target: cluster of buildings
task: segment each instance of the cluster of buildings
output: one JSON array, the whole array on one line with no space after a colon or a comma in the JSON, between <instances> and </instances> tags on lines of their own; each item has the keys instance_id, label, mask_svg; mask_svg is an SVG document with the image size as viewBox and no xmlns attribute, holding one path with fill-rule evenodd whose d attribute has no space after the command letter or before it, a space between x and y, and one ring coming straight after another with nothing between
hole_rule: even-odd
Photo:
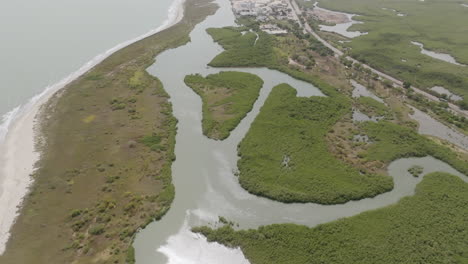
<instances>
[{"instance_id":1,"label":"cluster of buildings","mask_svg":"<svg viewBox=\"0 0 468 264\"><path fill-rule=\"evenodd\" d=\"M255 17L256 20L260 22L267 22L274 19L279 20L295 19L294 14L289 0L231 0L234 13L238 16L250 16ZM273 24L264 24L261 28L265 31L271 34L283 34L287 32Z\"/></svg>"}]
</instances>

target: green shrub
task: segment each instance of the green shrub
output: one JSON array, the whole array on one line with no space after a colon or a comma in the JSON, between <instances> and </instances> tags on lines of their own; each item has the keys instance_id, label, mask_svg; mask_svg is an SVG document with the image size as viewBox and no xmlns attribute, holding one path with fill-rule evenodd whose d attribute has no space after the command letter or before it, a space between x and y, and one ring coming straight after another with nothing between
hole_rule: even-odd
<instances>
[{"instance_id":1,"label":"green shrub","mask_svg":"<svg viewBox=\"0 0 468 264\"><path fill-rule=\"evenodd\" d=\"M88 231L88 233L92 235L96 235L96 236L104 233L105 231L105 226L102 224L96 224L92 226L91 226Z\"/></svg>"},{"instance_id":2,"label":"green shrub","mask_svg":"<svg viewBox=\"0 0 468 264\"><path fill-rule=\"evenodd\" d=\"M408 172L415 177L419 177L423 172L423 167L419 166L412 166L412 167L408 169Z\"/></svg>"},{"instance_id":3,"label":"green shrub","mask_svg":"<svg viewBox=\"0 0 468 264\"><path fill-rule=\"evenodd\" d=\"M83 213L83 211L79 209L75 209L77 210L73 210L71 213L71 217L73 218L79 216Z\"/></svg>"},{"instance_id":4,"label":"green shrub","mask_svg":"<svg viewBox=\"0 0 468 264\"><path fill-rule=\"evenodd\" d=\"M254 103L258 97L260 89L262 88L263 82L258 76L249 73L237 72L219 72L221 73L209 75L205 78L199 75L190 75L185 77L185 83L195 91L202 98L203 104L203 116L202 125L204 134L211 138L218 139L224 139L228 137L230 133L240 122L252 108Z\"/></svg>"},{"instance_id":5,"label":"green shrub","mask_svg":"<svg viewBox=\"0 0 468 264\"><path fill-rule=\"evenodd\" d=\"M139 142L150 148L150 149L155 151L159 149L160 148L159 145L161 142L161 137L155 133L151 134L153 135L146 136L140 139Z\"/></svg>"}]
</instances>

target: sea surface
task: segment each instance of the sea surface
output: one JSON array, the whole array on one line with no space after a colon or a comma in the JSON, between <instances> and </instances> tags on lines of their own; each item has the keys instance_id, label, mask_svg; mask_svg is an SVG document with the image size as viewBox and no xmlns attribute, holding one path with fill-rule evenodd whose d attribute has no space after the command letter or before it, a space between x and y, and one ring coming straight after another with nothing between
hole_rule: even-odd
<instances>
[{"instance_id":1,"label":"sea surface","mask_svg":"<svg viewBox=\"0 0 468 264\"><path fill-rule=\"evenodd\" d=\"M20 0L16 1L1 1L0 14L0 117L3 117L17 106L24 104L32 97L42 92L46 87L59 81L78 69L97 55L127 40L134 38L160 26L167 19L169 7L174 0L82 0L78 1L62 0ZM4 122L0 119L0 128Z\"/></svg>"}]
</instances>

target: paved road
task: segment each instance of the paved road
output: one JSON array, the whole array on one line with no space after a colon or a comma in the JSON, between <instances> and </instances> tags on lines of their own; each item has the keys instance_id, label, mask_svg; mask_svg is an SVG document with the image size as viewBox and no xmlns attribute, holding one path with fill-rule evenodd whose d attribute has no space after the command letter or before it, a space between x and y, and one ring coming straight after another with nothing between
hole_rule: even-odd
<instances>
[{"instance_id":1,"label":"paved road","mask_svg":"<svg viewBox=\"0 0 468 264\"><path fill-rule=\"evenodd\" d=\"M290 0L292 6L298 22L304 29L308 33L312 35L324 45L329 48L334 52L336 57L342 56L344 53L322 38L312 29L306 20L304 24L300 21L299 17L302 16L302 12L300 8L295 0ZM403 81L375 69L370 66L359 61L349 56L345 57L355 63L359 63L365 68L369 69L374 73L393 82L400 87L404 86L403 85ZM430 94L419 88L412 86L411 88L417 93L422 95L428 99L432 101L438 102L440 101L437 97ZM468 110L463 110L458 106L452 103L448 103L450 109L455 112L463 116L468 117Z\"/></svg>"}]
</instances>

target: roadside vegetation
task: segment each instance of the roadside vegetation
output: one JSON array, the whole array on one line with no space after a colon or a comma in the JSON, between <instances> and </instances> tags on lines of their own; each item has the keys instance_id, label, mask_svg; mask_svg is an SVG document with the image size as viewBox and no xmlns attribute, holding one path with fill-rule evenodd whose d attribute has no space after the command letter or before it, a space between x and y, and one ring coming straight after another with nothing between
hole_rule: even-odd
<instances>
[{"instance_id":1,"label":"roadside vegetation","mask_svg":"<svg viewBox=\"0 0 468 264\"><path fill-rule=\"evenodd\" d=\"M203 133L210 138L223 140L228 137L230 133L251 110L259 95L260 90L263 85L263 80L254 74L239 72L221 72L221 73L209 75L205 77L198 75L190 75L185 77L185 83L190 87L201 97L203 105L202 107L203 118L202 123Z\"/></svg>"},{"instance_id":2,"label":"roadside vegetation","mask_svg":"<svg viewBox=\"0 0 468 264\"><path fill-rule=\"evenodd\" d=\"M468 44L468 35L462 25L468 24L467 8L462 6L462 2L453 0L447 1L399 1L385 0L381 1L365 0L354 1L340 0L327 0L319 2L321 7L333 10L357 14L353 19L365 22L361 24L355 24L349 29L370 33L353 39L347 43L339 42L328 33L320 33L326 38L335 42L336 46L340 46L348 51L349 55L361 61L400 79L419 87L428 89L435 86L442 86L454 93L463 97L463 101L455 102L467 110L468 108L468 68L433 58L421 53L419 47L412 44L412 41L423 43L426 50L449 54L462 64L468 65L468 52L466 48ZM449 18L444 14L450 14Z\"/></svg>"},{"instance_id":3,"label":"roadside vegetation","mask_svg":"<svg viewBox=\"0 0 468 264\"><path fill-rule=\"evenodd\" d=\"M253 264L285 263L292 264L315 263L420 263L464 263L468 261L468 235L466 227L466 221L468 197L468 184L455 176L443 173L433 173L426 176L417 186L415 195L401 199L397 204L376 210L365 212L356 216L342 219L312 228L291 224L278 224L261 227L256 230L245 230L235 231L229 224L216 230L207 227L199 227L192 230L206 236L209 241L215 241L230 247L240 247L247 259Z\"/></svg>"},{"instance_id":4,"label":"roadside vegetation","mask_svg":"<svg viewBox=\"0 0 468 264\"><path fill-rule=\"evenodd\" d=\"M162 217L168 210L174 197L171 173L171 166L174 156L176 121L172 114L172 107L160 81L145 71L154 61L155 56L167 48L177 47L189 41L188 34L195 25L214 12L216 8L209 0L187 1L184 19L175 26L133 44L117 52L56 94L42 110L42 121L39 128L44 137L39 144L42 154L34 175L34 183L25 199L19 216L12 229L5 253L0 258L0 263L10 264L23 263L134 263L134 251L131 245L136 232L151 222Z\"/></svg>"},{"instance_id":5,"label":"roadside vegetation","mask_svg":"<svg viewBox=\"0 0 468 264\"><path fill-rule=\"evenodd\" d=\"M411 100L412 104L422 111L427 113L433 116L439 117L443 123L445 123L449 125L468 135L468 120L466 117L456 114L448 107L448 103L445 101L436 102L428 100L423 96L414 92L412 89L408 89L407 94L408 98Z\"/></svg>"}]
</instances>

